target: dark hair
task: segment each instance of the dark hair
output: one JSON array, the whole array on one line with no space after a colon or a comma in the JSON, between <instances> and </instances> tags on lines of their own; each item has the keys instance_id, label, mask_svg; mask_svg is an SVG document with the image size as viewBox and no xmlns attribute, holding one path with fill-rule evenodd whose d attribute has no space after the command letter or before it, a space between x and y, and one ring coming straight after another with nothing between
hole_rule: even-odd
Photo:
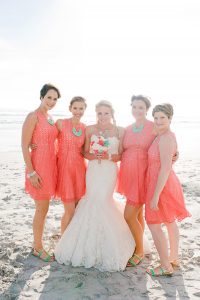
<instances>
[{"instance_id":1,"label":"dark hair","mask_svg":"<svg viewBox=\"0 0 200 300\"><path fill-rule=\"evenodd\" d=\"M76 96L72 98L70 102L70 108L72 106L74 102L83 102L85 106L86 109L87 106L86 101L83 97L79 96Z\"/></svg>"},{"instance_id":2,"label":"dark hair","mask_svg":"<svg viewBox=\"0 0 200 300\"><path fill-rule=\"evenodd\" d=\"M170 119L172 118L173 114L173 107L172 105L168 103L166 103L157 105L153 108L152 115L153 117L155 113L156 112L162 112Z\"/></svg>"},{"instance_id":3,"label":"dark hair","mask_svg":"<svg viewBox=\"0 0 200 300\"><path fill-rule=\"evenodd\" d=\"M140 100L144 102L146 106L147 111L150 107L151 105L151 103L148 97L141 95L133 95L131 98L131 105L132 105L134 101Z\"/></svg>"},{"instance_id":4,"label":"dark hair","mask_svg":"<svg viewBox=\"0 0 200 300\"><path fill-rule=\"evenodd\" d=\"M53 90L57 92L58 96L59 99L61 96L59 89L53 85L49 83L47 84L45 84L40 91L40 99L43 98L44 98L44 97L47 93L49 90Z\"/></svg>"}]
</instances>

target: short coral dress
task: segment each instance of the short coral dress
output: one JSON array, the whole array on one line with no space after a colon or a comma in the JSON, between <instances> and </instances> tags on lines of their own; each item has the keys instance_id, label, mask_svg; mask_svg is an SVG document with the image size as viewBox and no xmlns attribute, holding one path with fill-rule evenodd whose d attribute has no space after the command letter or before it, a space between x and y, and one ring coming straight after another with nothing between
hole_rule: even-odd
<instances>
[{"instance_id":1,"label":"short coral dress","mask_svg":"<svg viewBox=\"0 0 200 300\"><path fill-rule=\"evenodd\" d=\"M147 183L147 190L145 210L145 218L147 223L151 224L170 223L176 220L180 221L185 218L190 216L190 214L187 210L185 206L184 198L182 188L178 178L172 168L168 178L168 179L163 190L160 195L158 204L159 210L157 211L150 209L150 202L154 194L160 169L160 156L159 147L160 135L154 141L151 146L148 152L148 160ZM173 132L168 132L168 134L174 139L176 144L176 138Z\"/></svg>"},{"instance_id":2,"label":"short coral dress","mask_svg":"<svg viewBox=\"0 0 200 300\"><path fill-rule=\"evenodd\" d=\"M85 130L86 126L82 123L77 126L74 134L73 132L73 125L71 119L66 119L62 121L62 130L58 136L58 160L57 164L58 168L58 178L56 192L56 197L61 199L64 203L77 202L85 193L85 183L86 163L82 153L82 148L84 144L85 138ZM81 136L75 135L76 132L81 132Z\"/></svg>"},{"instance_id":3,"label":"short coral dress","mask_svg":"<svg viewBox=\"0 0 200 300\"><path fill-rule=\"evenodd\" d=\"M118 183L117 192L118 192L125 196L129 205L137 206L145 203L145 187L146 175L148 164L148 150L150 146L155 138L154 127L153 122L146 120L143 130L139 132L133 132L133 125L131 125L126 128L123 143L124 153L123 151L120 167L118 179Z\"/></svg>"},{"instance_id":4,"label":"short coral dress","mask_svg":"<svg viewBox=\"0 0 200 300\"><path fill-rule=\"evenodd\" d=\"M37 148L31 151L31 158L34 169L41 178L42 180L42 189L38 189L34 188L27 177L27 172L26 170L25 189L27 193L29 193L32 198L36 200L48 200L55 195L56 184L57 178L56 151L55 144L58 133L56 125L48 121L46 116L40 112L36 112L38 121L34 130L32 138L31 143L37 145Z\"/></svg>"}]
</instances>

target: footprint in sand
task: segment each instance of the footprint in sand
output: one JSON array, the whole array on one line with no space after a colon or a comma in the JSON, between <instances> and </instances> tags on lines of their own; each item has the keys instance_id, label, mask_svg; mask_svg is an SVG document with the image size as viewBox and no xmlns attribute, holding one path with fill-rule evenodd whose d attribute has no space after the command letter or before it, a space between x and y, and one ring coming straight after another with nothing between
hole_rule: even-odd
<instances>
[{"instance_id":1,"label":"footprint in sand","mask_svg":"<svg viewBox=\"0 0 200 300\"><path fill-rule=\"evenodd\" d=\"M196 265L200 266L200 256L195 257L193 259L193 263Z\"/></svg>"},{"instance_id":2,"label":"footprint in sand","mask_svg":"<svg viewBox=\"0 0 200 300\"><path fill-rule=\"evenodd\" d=\"M7 196L5 197L1 199L5 201L11 200L11 195L9 196ZM10 193L10 191L9 191L5 193Z\"/></svg>"},{"instance_id":3,"label":"footprint in sand","mask_svg":"<svg viewBox=\"0 0 200 300\"><path fill-rule=\"evenodd\" d=\"M190 223L182 223L181 226L182 228L187 229L192 227L192 224Z\"/></svg>"},{"instance_id":4,"label":"footprint in sand","mask_svg":"<svg viewBox=\"0 0 200 300\"><path fill-rule=\"evenodd\" d=\"M85 277L88 276L88 273L82 272L77 272L78 275L81 275Z\"/></svg>"},{"instance_id":5,"label":"footprint in sand","mask_svg":"<svg viewBox=\"0 0 200 300\"><path fill-rule=\"evenodd\" d=\"M102 272L104 273L99 273L97 276L98 279L104 279L108 278L112 276L112 274L108 272Z\"/></svg>"}]
</instances>

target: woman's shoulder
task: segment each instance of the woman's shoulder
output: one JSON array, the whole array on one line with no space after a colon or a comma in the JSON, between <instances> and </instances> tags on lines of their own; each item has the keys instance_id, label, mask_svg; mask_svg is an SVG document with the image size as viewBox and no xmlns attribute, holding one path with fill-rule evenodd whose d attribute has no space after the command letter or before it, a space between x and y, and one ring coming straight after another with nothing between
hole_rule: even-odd
<instances>
[{"instance_id":1,"label":"woman's shoulder","mask_svg":"<svg viewBox=\"0 0 200 300\"><path fill-rule=\"evenodd\" d=\"M88 135L93 135L91 134L95 131L96 127L95 125L87 125L85 128L87 136Z\"/></svg>"},{"instance_id":2,"label":"woman's shoulder","mask_svg":"<svg viewBox=\"0 0 200 300\"><path fill-rule=\"evenodd\" d=\"M154 138L156 135L157 137L157 133L156 131L154 122L149 120L146 120L145 128L145 132L146 132Z\"/></svg>"},{"instance_id":3,"label":"woman's shoulder","mask_svg":"<svg viewBox=\"0 0 200 300\"><path fill-rule=\"evenodd\" d=\"M173 132L170 130L161 135L161 137L166 138L175 138L176 137L174 132Z\"/></svg>"},{"instance_id":4,"label":"woman's shoulder","mask_svg":"<svg viewBox=\"0 0 200 300\"><path fill-rule=\"evenodd\" d=\"M62 131L62 126L64 119L57 119L56 122L57 129L60 131Z\"/></svg>"},{"instance_id":5,"label":"woman's shoulder","mask_svg":"<svg viewBox=\"0 0 200 300\"><path fill-rule=\"evenodd\" d=\"M146 126L152 128L154 127L154 122L150 120L147 119L146 122Z\"/></svg>"},{"instance_id":6,"label":"woman's shoulder","mask_svg":"<svg viewBox=\"0 0 200 300\"><path fill-rule=\"evenodd\" d=\"M174 133L175 132L169 131L161 135L160 139L160 143L163 143L167 144L172 143L176 143L176 137Z\"/></svg>"},{"instance_id":7,"label":"woman's shoulder","mask_svg":"<svg viewBox=\"0 0 200 300\"><path fill-rule=\"evenodd\" d=\"M38 112L37 111L33 111L29 113L27 114L29 115L27 115L25 120L31 122L37 122L38 118Z\"/></svg>"},{"instance_id":8,"label":"woman's shoulder","mask_svg":"<svg viewBox=\"0 0 200 300\"><path fill-rule=\"evenodd\" d=\"M125 131L128 131L132 129L133 125L134 124L129 124L129 125L125 127Z\"/></svg>"},{"instance_id":9,"label":"woman's shoulder","mask_svg":"<svg viewBox=\"0 0 200 300\"><path fill-rule=\"evenodd\" d=\"M120 126L115 127L117 128L117 130L119 138L120 138L124 135L125 131L125 128Z\"/></svg>"},{"instance_id":10,"label":"woman's shoulder","mask_svg":"<svg viewBox=\"0 0 200 300\"><path fill-rule=\"evenodd\" d=\"M95 125L87 125L86 128L87 131L94 130L95 129Z\"/></svg>"},{"instance_id":11,"label":"woman's shoulder","mask_svg":"<svg viewBox=\"0 0 200 300\"><path fill-rule=\"evenodd\" d=\"M61 123L66 119L58 119L57 118L56 123Z\"/></svg>"},{"instance_id":12,"label":"woman's shoulder","mask_svg":"<svg viewBox=\"0 0 200 300\"><path fill-rule=\"evenodd\" d=\"M63 120L61 121L67 124L71 123L72 122L71 118L65 118L60 120Z\"/></svg>"},{"instance_id":13,"label":"woman's shoulder","mask_svg":"<svg viewBox=\"0 0 200 300\"><path fill-rule=\"evenodd\" d=\"M80 126L85 129L87 128L85 127L87 127L85 123L81 122L80 121Z\"/></svg>"}]
</instances>

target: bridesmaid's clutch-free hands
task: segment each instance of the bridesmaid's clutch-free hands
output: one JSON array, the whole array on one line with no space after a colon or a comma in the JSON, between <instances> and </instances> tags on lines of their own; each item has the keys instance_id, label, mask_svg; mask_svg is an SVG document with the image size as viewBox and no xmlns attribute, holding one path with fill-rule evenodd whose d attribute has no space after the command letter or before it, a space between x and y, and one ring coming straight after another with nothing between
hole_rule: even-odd
<instances>
[{"instance_id":1,"label":"bridesmaid's clutch-free hands","mask_svg":"<svg viewBox=\"0 0 200 300\"><path fill-rule=\"evenodd\" d=\"M155 195L150 202L150 206L151 210L155 210L155 211L159 210L158 205L159 197L155 197Z\"/></svg>"},{"instance_id":2,"label":"bridesmaid's clutch-free hands","mask_svg":"<svg viewBox=\"0 0 200 300\"><path fill-rule=\"evenodd\" d=\"M33 143L29 145L29 148L32 150L36 150L37 148L37 144L33 144Z\"/></svg>"},{"instance_id":3,"label":"bridesmaid's clutch-free hands","mask_svg":"<svg viewBox=\"0 0 200 300\"><path fill-rule=\"evenodd\" d=\"M37 189L41 189L42 185L42 180L40 176L35 172L35 174L29 178L30 181L33 186Z\"/></svg>"},{"instance_id":4,"label":"bridesmaid's clutch-free hands","mask_svg":"<svg viewBox=\"0 0 200 300\"><path fill-rule=\"evenodd\" d=\"M175 163L179 158L179 151L177 151L174 155L172 159L172 163Z\"/></svg>"}]
</instances>

